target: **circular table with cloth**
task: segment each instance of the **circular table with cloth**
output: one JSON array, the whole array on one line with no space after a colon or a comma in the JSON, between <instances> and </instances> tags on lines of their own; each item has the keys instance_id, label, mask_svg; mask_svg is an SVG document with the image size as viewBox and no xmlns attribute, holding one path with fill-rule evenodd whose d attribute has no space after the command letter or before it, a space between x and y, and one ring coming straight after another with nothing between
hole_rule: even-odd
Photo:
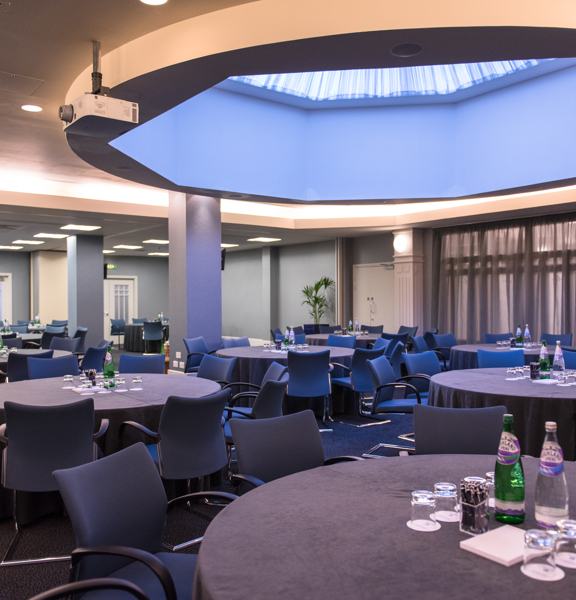
<instances>
[{"instance_id":1,"label":"circular table with cloth","mask_svg":"<svg viewBox=\"0 0 576 600\"><path fill-rule=\"evenodd\" d=\"M381 337L380 334L369 334L367 335L356 336L355 348L361 348L366 349L370 347L377 339ZM306 341L309 345L318 346L326 346L327 340L329 335L335 335L333 334L313 334L309 335L306 335Z\"/></svg>"},{"instance_id":2,"label":"circular table with cloth","mask_svg":"<svg viewBox=\"0 0 576 600\"><path fill-rule=\"evenodd\" d=\"M514 430L519 440L522 453L539 457L545 434L545 421L556 421L558 425L558 439L567 460L576 461L576 386L559 387L556 383L534 383L530 379L506 380L506 368L487 368L444 372L433 376L430 383L428 404L435 406L454 408L475 408L504 405L510 413L514 415Z\"/></svg>"},{"instance_id":3,"label":"circular table with cloth","mask_svg":"<svg viewBox=\"0 0 576 600\"><path fill-rule=\"evenodd\" d=\"M195 600L268 600L272 598L287 600L349 600L418 599L433 600L481 598L504 600L511 598L568 598L573 597L576 573L568 568L562 581L552 583L535 581L523 575L518 564L508 568L459 548L459 542L471 537L459 532L459 523L443 523L436 533L409 530L411 491L418 489L432 489L435 482L446 481L458 484L465 476L483 476L494 469L495 457L472 455L424 455L376 459L321 467L272 481L240 497L219 514L208 527L199 550L193 596ZM533 497L539 459L523 458L526 482L526 521L521 527L527 529L535 526ZM571 497L576 497L576 464L567 463L566 471Z\"/></svg>"},{"instance_id":4,"label":"circular table with cloth","mask_svg":"<svg viewBox=\"0 0 576 600\"><path fill-rule=\"evenodd\" d=\"M478 368L477 351L479 349L505 354L511 350L517 350L517 348L503 349L498 350L496 344L469 344L453 346L450 351L450 370L456 370L471 369ZM528 349L524 349L524 362L527 366L532 362L537 361L539 356L540 351L539 347ZM551 355L553 356L553 350Z\"/></svg>"},{"instance_id":5,"label":"circular table with cloth","mask_svg":"<svg viewBox=\"0 0 576 600\"><path fill-rule=\"evenodd\" d=\"M124 350L132 352L145 352L145 343L143 337L143 324L125 324L124 345ZM169 324L163 324L164 340L169 340ZM112 334L112 338L117 337Z\"/></svg>"},{"instance_id":6,"label":"circular table with cloth","mask_svg":"<svg viewBox=\"0 0 576 600\"><path fill-rule=\"evenodd\" d=\"M43 353L48 350L42 349L19 349L15 352L20 355L34 356L36 354ZM0 370L6 372L7 368L8 356L7 354L0 354ZM62 350L53 350L53 358L57 358L72 354L71 352ZM2 401L6 398L0 397Z\"/></svg>"}]
</instances>

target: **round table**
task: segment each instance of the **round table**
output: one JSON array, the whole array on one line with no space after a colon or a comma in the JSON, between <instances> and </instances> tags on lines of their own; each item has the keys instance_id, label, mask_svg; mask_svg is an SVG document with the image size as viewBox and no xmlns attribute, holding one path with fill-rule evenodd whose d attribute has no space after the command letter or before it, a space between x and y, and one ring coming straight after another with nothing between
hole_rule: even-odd
<instances>
[{"instance_id":1,"label":"round table","mask_svg":"<svg viewBox=\"0 0 576 600\"><path fill-rule=\"evenodd\" d=\"M193 593L194 600L268 600L273 597L288 600L346 600L419 599L434 600L480 598L500 599L549 597L572 598L576 574L567 569L563 581L551 583L537 582L522 575L519 564L508 568L459 548L459 542L470 538L459 531L458 523L443 523L436 533L411 531L405 524L410 518L410 493L416 489L432 489L436 481L458 482L465 476L481 476L494 469L495 458L491 456L459 455L429 455L368 460L317 468L267 483L236 500L216 517L206 531L199 553ZM538 459L524 458L523 462L527 489L526 499L527 517L523 529L535 527L533 493L538 464ZM572 498L576 497L576 464L566 464L566 472Z\"/></svg>"},{"instance_id":2,"label":"round table","mask_svg":"<svg viewBox=\"0 0 576 600\"><path fill-rule=\"evenodd\" d=\"M497 350L496 344L469 344L453 346L450 351L450 369L454 370L471 369L478 368L477 351L479 349L505 354L511 350L515 350L518 348L504 349ZM528 349L524 349L524 362L527 366L532 362L538 360L540 349L539 347ZM552 358L553 356L553 348L552 350Z\"/></svg>"},{"instance_id":3,"label":"round table","mask_svg":"<svg viewBox=\"0 0 576 600\"><path fill-rule=\"evenodd\" d=\"M126 351L135 352L145 352L145 342L143 338L143 324L127 324L125 327L124 342L123 346ZM169 340L169 324L163 324L164 340ZM113 335L112 338L117 337Z\"/></svg>"},{"instance_id":4,"label":"round table","mask_svg":"<svg viewBox=\"0 0 576 600\"><path fill-rule=\"evenodd\" d=\"M37 354L46 352L48 350L42 349L17 349L16 352L20 355L33 356ZM0 355L0 370L6 372L7 369L8 355ZM53 350L53 358L57 358L72 354L71 352L62 350ZM6 399L2 397L2 400ZM2 389L5 390L4 386Z\"/></svg>"},{"instance_id":5,"label":"round table","mask_svg":"<svg viewBox=\"0 0 576 600\"><path fill-rule=\"evenodd\" d=\"M377 339L381 337L380 334L367 334L369 335L356 336L355 348L361 348L366 349L374 343ZM334 334L312 334L310 335L306 335L306 341L309 345L318 346L326 346L327 342L328 336Z\"/></svg>"},{"instance_id":6,"label":"round table","mask_svg":"<svg viewBox=\"0 0 576 600\"><path fill-rule=\"evenodd\" d=\"M520 442L521 453L539 457L545 434L545 422L550 420L558 422L558 438L566 460L576 461L576 386L560 387L554 383L549 384L533 382L529 379L515 380L506 380L506 368L488 368L453 371L437 374L432 377L429 392L429 405L456 408L474 408L503 405L507 407L508 412L514 415L514 430Z\"/></svg>"}]
</instances>

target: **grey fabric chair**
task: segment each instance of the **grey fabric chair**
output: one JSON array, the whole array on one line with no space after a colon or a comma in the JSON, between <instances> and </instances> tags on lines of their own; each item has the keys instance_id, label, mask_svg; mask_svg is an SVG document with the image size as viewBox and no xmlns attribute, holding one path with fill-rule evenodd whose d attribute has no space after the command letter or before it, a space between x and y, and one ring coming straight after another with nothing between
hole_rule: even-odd
<instances>
[{"instance_id":1,"label":"grey fabric chair","mask_svg":"<svg viewBox=\"0 0 576 600\"><path fill-rule=\"evenodd\" d=\"M314 414L310 409L294 414L268 419L231 419L230 425L235 444L238 459L239 475L232 476L232 482L247 488L255 487L282 477L298 472L343 461L362 460L358 457L337 457L325 461L322 442Z\"/></svg>"},{"instance_id":2,"label":"grey fabric chair","mask_svg":"<svg viewBox=\"0 0 576 600\"><path fill-rule=\"evenodd\" d=\"M168 503L162 480L150 455L143 444L138 443L93 463L70 469L56 471L54 475L74 528L77 549L72 552L71 577L77 581L100 577L111 577L127 580L138 586L152 599L190 600L197 555L161 552L167 511L174 506L187 502L202 502L206 499L217 499L228 502L235 499L235 495L218 492L207 492L192 494L175 499Z\"/></svg>"},{"instance_id":3,"label":"grey fabric chair","mask_svg":"<svg viewBox=\"0 0 576 600\"><path fill-rule=\"evenodd\" d=\"M294 326L293 329L295 335L301 335L305 334L304 327L300 326Z\"/></svg>"},{"instance_id":4,"label":"grey fabric chair","mask_svg":"<svg viewBox=\"0 0 576 600\"><path fill-rule=\"evenodd\" d=\"M424 405L415 405L413 410L414 416L414 429L416 454L486 454L497 455L502 430L503 416L507 411L505 406L500 406L470 409L460 408L443 408Z\"/></svg>"},{"instance_id":5,"label":"grey fabric chair","mask_svg":"<svg viewBox=\"0 0 576 600\"><path fill-rule=\"evenodd\" d=\"M18 520L17 491L38 492L57 491L58 486L52 474L56 469L73 467L90 462L96 459L98 451L93 441L104 435L108 425L108 420L103 419L99 432L94 435L94 407L93 398L88 398L63 405L51 406L32 406L6 401L4 405L6 423L0 426L0 441L6 445L2 455L3 470L1 483L3 487L13 491L14 510L13 515L16 532L0 566L12 565L10 559L22 532ZM38 562L45 562L45 559L32 559L25 561L16 561L16 564L30 564ZM58 557L50 560L68 560L70 557Z\"/></svg>"},{"instance_id":6,"label":"grey fabric chair","mask_svg":"<svg viewBox=\"0 0 576 600\"><path fill-rule=\"evenodd\" d=\"M78 352L78 348L80 343L80 338L69 338L53 337L50 343L50 349L57 350L61 350L68 351L72 353Z\"/></svg>"}]
</instances>

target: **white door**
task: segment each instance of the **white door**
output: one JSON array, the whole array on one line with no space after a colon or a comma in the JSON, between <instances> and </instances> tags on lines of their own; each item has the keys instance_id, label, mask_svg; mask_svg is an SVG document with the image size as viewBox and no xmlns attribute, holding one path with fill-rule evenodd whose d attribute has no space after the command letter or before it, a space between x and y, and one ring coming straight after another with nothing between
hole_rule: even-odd
<instances>
[{"instance_id":1,"label":"white door","mask_svg":"<svg viewBox=\"0 0 576 600\"><path fill-rule=\"evenodd\" d=\"M394 272L392 265L384 264L369 264L365 265L353 265L353 281L354 289L353 296L354 318L358 318L361 325L384 326L384 332L396 333L398 327L395 322Z\"/></svg>"},{"instance_id":2,"label":"white door","mask_svg":"<svg viewBox=\"0 0 576 600\"><path fill-rule=\"evenodd\" d=\"M118 278L110 277L104 280L104 330L107 340L110 334L111 326L110 319L124 319L127 325L131 323L133 317L137 316L136 278Z\"/></svg>"},{"instance_id":3,"label":"white door","mask_svg":"<svg viewBox=\"0 0 576 600\"><path fill-rule=\"evenodd\" d=\"M7 320L9 324L12 324L12 276L8 273L0 273L0 320L2 321Z\"/></svg>"}]
</instances>

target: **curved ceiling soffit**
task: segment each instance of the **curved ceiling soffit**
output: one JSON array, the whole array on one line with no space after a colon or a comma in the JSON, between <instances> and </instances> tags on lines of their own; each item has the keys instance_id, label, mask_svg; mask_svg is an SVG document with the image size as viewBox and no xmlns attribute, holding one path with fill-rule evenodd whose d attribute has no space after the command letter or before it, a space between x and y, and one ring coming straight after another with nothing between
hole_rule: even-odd
<instances>
[{"instance_id":1,"label":"curved ceiling soffit","mask_svg":"<svg viewBox=\"0 0 576 600\"><path fill-rule=\"evenodd\" d=\"M347 69L398 67L432 64L466 63L518 59L572 57L576 39L576 29L516 27L464 27L460 28L444 28L372 31L296 40L243 48L197 58L169 66L135 77L112 88L111 96L139 103L141 125L233 75L242 75ZM115 136L95 138L83 135L67 134L67 140L72 150L82 159L97 168L116 176L135 182L172 191L218 197L239 198L235 190L209 190L178 186L108 145ZM393 57L388 51L393 45L411 40L424 45L426 51L410 59ZM576 184L576 178L506 190L500 190L482 196L512 194ZM276 202L299 203L295 200L249 196L250 200ZM400 203L430 201L436 198L399 199ZM360 203L343 200L329 203Z\"/></svg>"}]
</instances>

